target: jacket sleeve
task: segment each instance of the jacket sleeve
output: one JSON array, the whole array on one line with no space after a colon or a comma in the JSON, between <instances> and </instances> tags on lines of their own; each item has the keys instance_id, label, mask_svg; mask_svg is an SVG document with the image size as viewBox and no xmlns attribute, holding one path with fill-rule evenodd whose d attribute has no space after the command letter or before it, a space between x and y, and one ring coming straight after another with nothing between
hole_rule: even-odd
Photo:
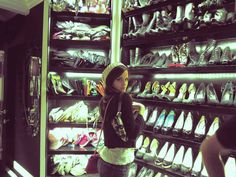
<instances>
[{"instance_id":1,"label":"jacket sleeve","mask_svg":"<svg viewBox=\"0 0 236 177\"><path fill-rule=\"evenodd\" d=\"M128 93L124 93L122 99L122 108L121 106L122 118L123 122L127 135L130 140L132 140L136 139L136 138L139 133L139 132L143 125L143 121L144 122L141 115L138 115L137 119L134 118L132 106L132 100L129 94Z\"/></svg>"}]
</instances>

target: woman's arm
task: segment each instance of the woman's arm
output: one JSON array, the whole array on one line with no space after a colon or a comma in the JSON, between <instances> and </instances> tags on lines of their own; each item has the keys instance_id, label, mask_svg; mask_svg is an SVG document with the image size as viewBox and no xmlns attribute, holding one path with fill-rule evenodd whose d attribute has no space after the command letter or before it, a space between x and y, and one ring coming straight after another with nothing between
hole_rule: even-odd
<instances>
[{"instance_id":1,"label":"woman's arm","mask_svg":"<svg viewBox=\"0 0 236 177\"><path fill-rule=\"evenodd\" d=\"M139 114L143 116L145 111L145 106L142 104L137 102L133 102L132 104L134 113L136 111L138 111Z\"/></svg>"},{"instance_id":2,"label":"woman's arm","mask_svg":"<svg viewBox=\"0 0 236 177\"><path fill-rule=\"evenodd\" d=\"M222 161L220 157L221 152L225 151L226 149L220 143L216 135L216 134L204 140L202 144L201 145L201 149L203 156L203 160L207 170L209 177L225 177L224 172L224 166Z\"/></svg>"}]
</instances>

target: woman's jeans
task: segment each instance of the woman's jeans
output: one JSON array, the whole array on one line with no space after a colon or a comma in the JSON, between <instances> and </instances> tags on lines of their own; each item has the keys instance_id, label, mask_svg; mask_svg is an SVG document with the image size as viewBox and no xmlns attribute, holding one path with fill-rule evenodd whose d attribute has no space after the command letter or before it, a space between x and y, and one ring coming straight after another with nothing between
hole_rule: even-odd
<instances>
[{"instance_id":1,"label":"woman's jeans","mask_svg":"<svg viewBox=\"0 0 236 177\"><path fill-rule=\"evenodd\" d=\"M130 164L124 165L114 165L106 162L100 158L98 160L98 170L100 177L128 177L129 167L130 169Z\"/></svg>"}]
</instances>

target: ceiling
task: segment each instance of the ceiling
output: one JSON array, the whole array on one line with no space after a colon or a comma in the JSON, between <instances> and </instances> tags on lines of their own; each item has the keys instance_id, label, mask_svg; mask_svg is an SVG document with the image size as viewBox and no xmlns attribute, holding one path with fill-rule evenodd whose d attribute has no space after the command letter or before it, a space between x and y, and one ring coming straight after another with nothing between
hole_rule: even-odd
<instances>
[{"instance_id":1,"label":"ceiling","mask_svg":"<svg viewBox=\"0 0 236 177\"><path fill-rule=\"evenodd\" d=\"M3 22L10 20L13 17L18 14L24 15L28 15L30 11L30 9L37 5L38 4L44 0L0 0L0 21Z\"/></svg>"}]
</instances>

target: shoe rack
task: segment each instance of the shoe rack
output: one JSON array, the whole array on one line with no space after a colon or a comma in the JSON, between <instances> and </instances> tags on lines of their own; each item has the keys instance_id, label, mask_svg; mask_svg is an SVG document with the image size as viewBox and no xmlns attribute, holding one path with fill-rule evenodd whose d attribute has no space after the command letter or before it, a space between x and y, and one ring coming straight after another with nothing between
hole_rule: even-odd
<instances>
[{"instance_id":1,"label":"shoe rack","mask_svg":"<svg viewBox=\"0 0 236 177\"><path fill-rule=\"evenodd\" d=\"M132 95L134 100L143 103L146 107L144 118L146 122L146 127L141 134L136 143L136 158L135 163L138 165L136 173L137 176L171 176L175 177L192 176L207 176L199 151L201 143L204 139L212 134L215 125L220 126L232 118L236 110L236 95L235 91L236 67L236 50L235 46L236 38L235 26L236 28L235 13L235 1L231 0L219 1L207 0L203 1L182 0L184 1L172 0L128 1L124 1L123 12L122 57L122 62L129 66L130 80L127 91ZM235 152L231 152L229 156L223 157L226 166L231 160L236 169L235 160ZM174 160L181 157L182 154L182 160Z\"/></svg>"},{"instance_id":2,"label":"shoe rack","mask_svg":"<svg viewBox=\"0 0 236 177\"><path fill-rule=\"evenodd\" d=\"M42 82L42 94L41 103L41 108L43 116L41 114L41 131L45 132L44 136L41 135L41 148L45 147L45 149L41 149L41 156L43 156L40 163L40 176L75 176L84 174L84 162L94 153L95 147L90 140L90 145L86 145L89 132L96 135L101 125L96 123L94 117L98 114L98 109L94 109L98 106L102 91L99 83L103 69L111 62L109 61L111 49L110 30L111 17L110 2L106 0L106 5L99 3L101 1L93 1L89 4L83 4L85 1L72 5L70 1L51 1L50 4L45 2L44 8L46 15L44 13L44 34L44 46L48 46L42 57L47 59L42 62L44 67L42 71L45 75ZM80 133L87 136L78 136ZM96 2L99 4L90 4Z\"/></svg>"}]
</instances>

